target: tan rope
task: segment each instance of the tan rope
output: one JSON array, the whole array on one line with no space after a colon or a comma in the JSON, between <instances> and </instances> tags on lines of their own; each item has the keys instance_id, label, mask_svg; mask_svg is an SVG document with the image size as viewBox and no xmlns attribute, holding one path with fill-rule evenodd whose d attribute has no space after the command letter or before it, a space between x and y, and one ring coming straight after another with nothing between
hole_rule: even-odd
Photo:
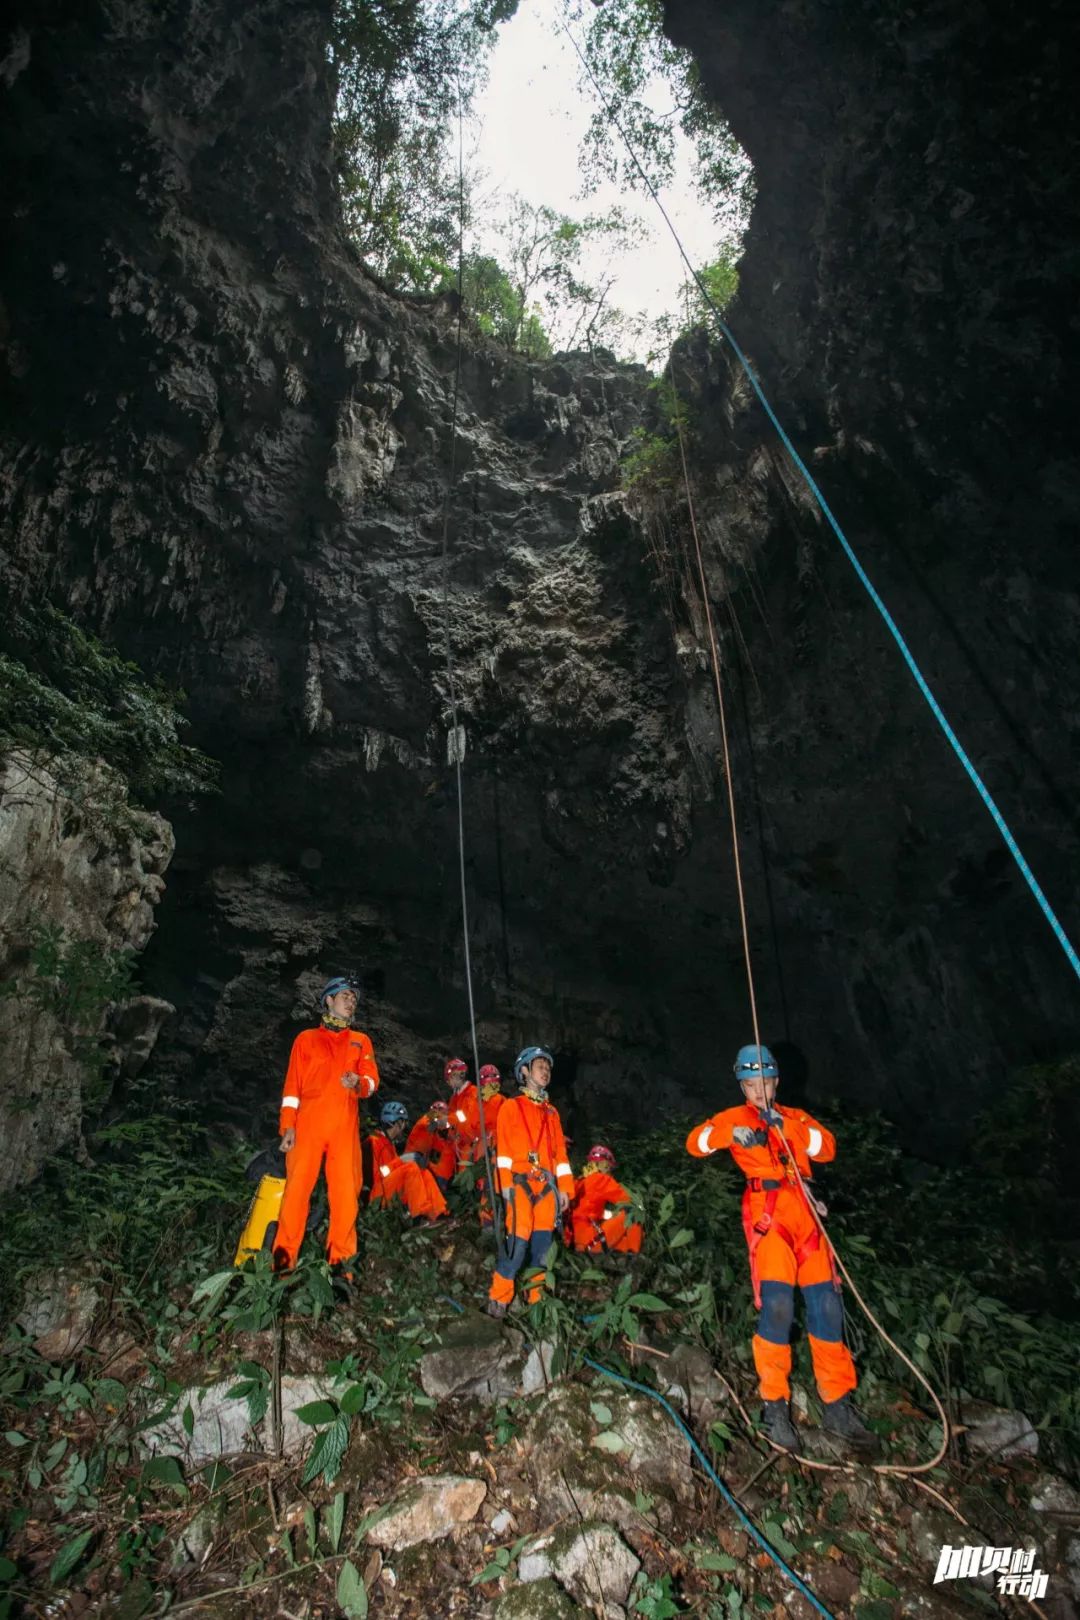
<instances>
[{"instance_id":1,"label":"tan rope","mask_svg":"<svg viewBox=\"0 0 1080 1620\"><path fill-rule=\"evenodd\" d=\"M714 627L702 549L691 489L679 397L672 371L672 385L675 398L674 419L678 438L690 526L695 548L700 589L708 636L720 724L731 825L735 874L755 1047L761 1047L746 911L729 745L717 640ZM781 1124L772 1128L777 1131L805 1203L830 1254L864 1314L881 1337L925 1389L936 1407L942 1426L941 1444L931 1461L921 1464L877 1464L872 1467L876 1473L905 1475L929 1472L938 1465L947 1452L951 1427L943 1403L925 1375L888 1334L859 1291L826 1230L815 1200L809 1193ZM849 1465L825 1463L793 1454L803 1466L831 1471L847 1471Z\"/></svg>"}]
</instances>

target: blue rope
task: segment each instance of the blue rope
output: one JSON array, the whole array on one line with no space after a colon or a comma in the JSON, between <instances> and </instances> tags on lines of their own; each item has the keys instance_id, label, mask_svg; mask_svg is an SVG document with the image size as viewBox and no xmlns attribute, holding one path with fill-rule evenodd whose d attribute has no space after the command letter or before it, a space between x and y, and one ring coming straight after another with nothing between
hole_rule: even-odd
<instances>
[{"instance_id":1,"label":"blue rope","mask_svg":"<svg viewBox=\"0 0 1080 1620\"><path fill-rule=\"evenodd\" d=\"M929 707L996 824L1014 860L1056 936L1075 974L1080 978L1080 958L1051 907L997 805L946 718L899 629L855 553L817 485L770 404L748 360L708 292L700 274L692 264L675 227L603 89L566 22L561 25L591 81L632 162L662 216L682 258L724 337L728 340L756 394L787 451L842 546L857 575L884 620Z\"/></svg>"},{"instance_id":2,"label":"blue rope","mask_svg":"<svg viewBox=\"0 0 1080 1620\"><path fill-rule=\"evenodd\" d=\"M760 1546L815 1609L828 1620L835 1619L796 1574L789 1567L749 1518L716 1472L689 1427L663 1396L653 1389L621 1374L585 1356L584 1363L595 1371L649 1397L663 1408L681 1430L709 1477L747 1532ZM460 1314L466 1308L450 1296L439 1296L440 1301L449 1305ZM585 1323L594 1318L582 1318Z\"/></svg>"},{"instance_id":3,"label":"blue rope","mask_svg":"<svg viewBox=\"0 0 1080 1620\"><path fill-rule=\"evenodd\" d=\"M976 768L956 735L916 661L902 633L862 565L823 495L770 404L748 360L729 327L702 286L702 291L721 331L728 341L791 459L801 474L840 543L861 582L888 628L931 711L997 826L1014 860L1056 936L1074 972L1080 978L1080 958L1051 907L1007 823Z\"/></svg>"},{"instance_id":4,"label":"blue rope","mask_svg":"<svg viewBox=\"0 0 1080 1620\"><path fill-rule=\"evenodd\" d=\"M713 1468L689 1427L663 1396L649 1387L633 1380L585 1356L585 1363L603 1376L620 1383L656 1401L667 1413L680 1429L711 1480L747 1532L779 1567L782 1572L819 1614L830 1620L835 1619L799 1577L784 1561L779 1554L752 1522Z\"/></svg>"}]
</instances>

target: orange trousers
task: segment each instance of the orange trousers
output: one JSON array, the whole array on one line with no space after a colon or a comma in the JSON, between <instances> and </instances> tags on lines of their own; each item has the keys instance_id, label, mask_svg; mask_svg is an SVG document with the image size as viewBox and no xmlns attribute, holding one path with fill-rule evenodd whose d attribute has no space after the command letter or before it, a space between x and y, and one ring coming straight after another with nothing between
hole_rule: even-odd
<instances>
[{"instance_id":1,"label":"orange trousers","mask_svg":"<svg viewBox=\"0 0 1080 1620\"><path fill-rule=\"evenodd\" d=\"M432 1218L450 1213L447 1205L432 1172L422 1169L414 1162L406 1160L395 1166L387 1176L377 1176L377 1186L372 1189L372 1203L381 1200L388 1203L398 1196L404 1202L410 1216Z\"/></svg>"},{"instance_id":2,"label":"orange trousers","mask_svg":"<svg viewBox=\"0 0 1080 1620\"><path fill-rule=\"evenodd\" d=\"M305 1233L311 1195L324 1161L329 1203L329 1229L326 1255L331 1264L351 1259L357 1253L357 1213L362 1175L359 1137L354 1124L346 1130L340 1120L315 1114L306 1120L302 1106L297 1117L295 1145L286 1156L286 1181L274 1244L274 1265L282 1269L294 1268Z\"/></svg>"},{"instance_id":3,"label":"orange trousers","mask_svg":"<svg viewBox=\"0 0 1080 1620\"><path fill-rule=\"evenodd\" d=\"M607 1219L595 1223L590 1220L574 1220L571 1227L570 1244L576 1251L596 1253L609 1252L639 1253L642 1247L643 1229L639 1223L628 1221L625 1212L617 1211ZM601 1227L602 1237L597 1234L596 1225Z\"/></svg>"},{"instance_id":4,"label":"orange trousers","mask_svg":"<svg viewBox=\"0 0 1080 1620\"><path fill-rule=\"evenodd\" d=\"M508 1200L504 1198L505 1230L488 1296L498 1303L509 1305L514 1296L516 1275L528 1259L529 1269L524 1283L526 1303L533 1304L540 1300L547 1255L553 1240L558 1207L556 1191L536 1178L529 1180L536 1202L520 1184L513 1183Z\"/></svg>"},{"instance_id":5,"label":"orange trousers","mask_svg":"<svg viewBox=\"0 0 1080 1620\"><path fill-rule=\"evenodd\" d=\"M840 1293L835 1287L827 1248L799 1190L785 1186L777 1194L770 1224L762 1236L752 1230L764 1215L767 1193L746 1191L744 1202L744 1223L750 1231L751 1272L760 1290L761 1304L757 1329L751 1344L763 1400L789 1399L792 1356L790 1340L794 1317L794 1289L801 1288L806 1311L807 1333L817 1387L823 1401L832 1402L855 1389L857 1381L853 1360L843 1341L843 1308Z\"/></svg>"}]
</instances>

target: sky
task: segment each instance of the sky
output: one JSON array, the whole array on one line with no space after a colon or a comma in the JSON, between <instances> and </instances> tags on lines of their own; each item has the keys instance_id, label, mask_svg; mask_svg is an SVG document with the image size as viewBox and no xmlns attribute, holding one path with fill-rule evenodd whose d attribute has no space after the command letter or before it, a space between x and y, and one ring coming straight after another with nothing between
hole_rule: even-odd
<instances>
[{"instance_id":1,"label":"sky","mask_svg":"<svg viewBox=\"0 0 1080 1620\"><path fill-rule=\"evenodd\" d=\"M534 205L545 204L574 217L605 211L617 202L641 218L647 234L637 247L612 259L607 248L596 249L582 262L586 275L595 275L611 261L619 277L610 300L629 313L644 313L651 321L676 307L686 268L654 203L645 194L624 195L607 183L587 198L582 195L579 150L595 106L592 88L579 86L580 63L555 21L562 8L546 0L523 0L513 18L502 26L491 58L486 88L477 96L465 137L467 167L480 175L475 235L466 250L499 256L498 215L502 200L517 192ZM695 266L715 258L721 232L693 189L690 145L680 134L675 180L661 195ZM659 80L649 96L654 106L667 107L672 98ZM649 343L642 342L635 357L643 360Z\"/></svg>"}]
</instances>

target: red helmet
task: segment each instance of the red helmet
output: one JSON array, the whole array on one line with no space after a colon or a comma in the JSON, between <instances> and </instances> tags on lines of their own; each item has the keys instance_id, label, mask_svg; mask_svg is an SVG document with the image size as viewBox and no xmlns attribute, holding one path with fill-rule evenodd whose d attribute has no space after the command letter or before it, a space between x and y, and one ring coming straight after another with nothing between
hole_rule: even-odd
<instances>
[{"instance_id":1,"label":"red helmet","mask_svg":"<svg viewBox=\"0 0 1080 1620\"><path fill-rule=\"evenodd\" d=\"M489 1085L496 1087L501 1087L501 1077L498 1068L492 1064L484 1064L479 1071L478 1078L480 1086Z\"/></svg>"},{"instance_id":2,"label":"red helmet","mask_svg":"<svg viewBox=\"0 0 1080 1620\"><path fill-rule=\"evenodd\" d=\"M468 1074L468 1066L462 1059L454 1057L448 1060L444 1066L444 1081L453 1083L457 1077Z\"/></svg>"},{"instance_id":3,"label":"red helmet","mask_svg":"<svg viewBox=\"0 0 1080 1620\"><path fill-rule=\"evenodd\" d=\"M442 1099L436 1099L430 1106L429 1113L433 1113L448 1114L448 1103Z\"/></svg>"},{"instance_id":4,"label":"red helmet","mask_svg":"<svg viewBox=\"0 0 1080 1620\"><path fill-rule=\"evenodd\" d=\"M590 1149L586 1157L586 1163L597 1163L609 1161L613 1169L616 1164L616 1156L610 1148L602 1144L597 1144Z\"/></svg>"}]
</instances>

